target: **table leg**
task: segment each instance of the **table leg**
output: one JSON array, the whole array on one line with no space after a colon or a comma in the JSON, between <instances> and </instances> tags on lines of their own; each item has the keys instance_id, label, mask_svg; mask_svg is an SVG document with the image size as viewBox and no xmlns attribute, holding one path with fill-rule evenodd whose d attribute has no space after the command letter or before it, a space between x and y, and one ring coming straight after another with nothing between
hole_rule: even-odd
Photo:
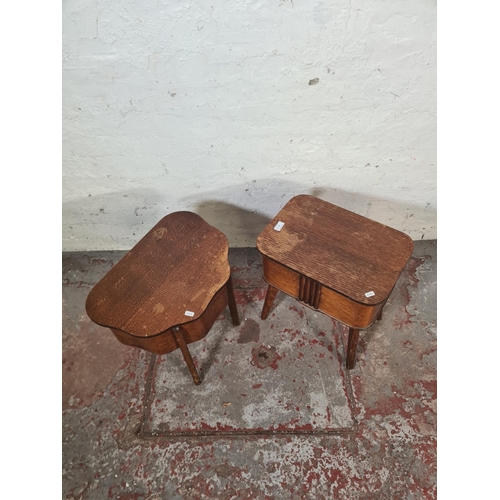
<instances>
[{"instance_id":1,"label":"table leg","mask_svg":"<svg viewBox=\"0 0 500 500\"><path fill-rule=\"evenodd\" d=\"M187 346L180 327L173 327L173 333L174 337L177 344L181 350L185 361L190 371L194 381L195 385L200 385L201 381Z\"/></svg>"},{"instance_id":2,"label":"table leg","mask_svg":"<svg viewBox=\"0 0 500 500\"><path fill-rule=\"evenodd\" d=\"M277 294L279 290L271 285L269 285L268 288L266 295L265 300L262 311L261 318L261 319L265 319L267 318L273 303Z\"/></svg>"},{"instance_id":3,"label":"table leg","mask_svg":"<svg viewBox=\"0 0 500 500\"><path fill-rule=\"evenodd\" d=\"M378 320L378 321L382 319L382 315L383 309L387 301L386 299L383 304L376 319Z\"/></svg>"},{"instance_id":4,"label":"table leg","mask_svg":"<svg viewBox=\"0 0 500 500\"><path fill-rule=\"evenodd\" d=\"M240 322L234 292L231 274L226 284L227 295L229 308L232 320L234 326L239 326Z\"/></svg>"},{"instance_id":5,"label":"table leg","mask_svg":"<svg viewBox=\"0 0 500 500\"><path fill-rule=\"evenodd\" d=\"M353 369L355 365L355 359L357 346L359 335L359 329L356 329L349 327L349 333L346 365L348 369Z\"/></svg>"}]
</instances>

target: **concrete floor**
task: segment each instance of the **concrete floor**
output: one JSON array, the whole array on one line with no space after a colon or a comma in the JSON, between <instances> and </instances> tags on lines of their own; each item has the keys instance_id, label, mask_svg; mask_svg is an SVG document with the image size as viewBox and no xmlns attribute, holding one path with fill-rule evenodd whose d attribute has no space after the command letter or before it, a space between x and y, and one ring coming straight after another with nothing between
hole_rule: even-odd
<instances>
[{"instance_id":1,"label":"concrete floor","mask_svg":"<svg viewBox=\"0 0 500 500\"><path fill-rule=\"evenodd\" d=\"M225 312L204 340L189 346L204 383L195 387L178 351L160 357L120 344L108 330L93 324L85 314L84 302L92 286L123 256L124 252L98 252L63 254L63 463L62 486L64 499L96 499L113 498L127 500L190 499L422 499L436 499L436 241L419 241L385 308L383 319L361 334L354 370L344 370L347 328L279 293L268 320L259 319L266 286L263 280L260 257L256 249L231 249L229 258L232 268L241 325L233 328Z\"/></svg>"}]
</instances>

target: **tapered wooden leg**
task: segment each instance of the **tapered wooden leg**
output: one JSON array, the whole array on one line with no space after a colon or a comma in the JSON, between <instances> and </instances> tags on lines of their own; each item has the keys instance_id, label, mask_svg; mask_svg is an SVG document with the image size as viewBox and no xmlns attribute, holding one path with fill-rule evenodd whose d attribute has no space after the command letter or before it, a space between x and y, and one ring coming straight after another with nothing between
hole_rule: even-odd
<instances>
[{"instance_id":1,"label":"tapered wooden leg","mask_svg":"<svg viewBox=\"0 0 500 500\"><path fill-rule=\"evenodd\" d=\"M261 319L265 319L267 318L273 303L279 290L271 285L269 285L268 288L266 295L265 300L262 311L261 318Z\"/></svg>"},{"instance_id":2,"label":"tapered wooden leg","mask_svg":"<svg viewBox=\"0 0 500 500\"><path fill-rule=\"evenodd\" d=\"M383 309L386 303L386 301L385 301L382 306L377 317L377 320L381 320L382 319L382 315Z\"/></svg>"},{"instance_id":3,"label":"tapered wooden leg","mask_svg":"<svg viewBox=\"0 0 500 500\"><path fill-rule=\"evenodd\" d=\"M181 330L179 327L173 327L173 333L174 337L177 344L181 350L185 361L190 371L194 381L195 385L200 385L201 381L187 346Z\"/></svg>"},{"instance_id":4,"label":"tapered wooden leg","mask_svg":"<svg viewBox=\"0 0 500 500\"><path fill-rule=\"evenodd\" d=\"M231 274L226 284L227 295L229 308L232 320L234 326L239 326L240 322L234 292Z\"/></svg>"},{"instance_id":5,"label":"tapered wooden leg","mask_svg":"<svg viewBox=\"0 0 500 500\"><path fill-rule=\"evenodd\" d=\"M349 333L346 365L348 369L353 369L355 365L356 350L359 336L359 329L349 328Z\"/></svg>"}]
</instances>

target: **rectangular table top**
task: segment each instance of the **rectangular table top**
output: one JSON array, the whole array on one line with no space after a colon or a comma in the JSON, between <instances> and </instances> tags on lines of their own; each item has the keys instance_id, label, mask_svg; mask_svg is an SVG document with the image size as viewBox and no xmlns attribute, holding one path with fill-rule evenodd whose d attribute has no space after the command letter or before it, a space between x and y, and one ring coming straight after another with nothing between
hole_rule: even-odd
<instances>
[{"instance_id":1,"label":"rectangular table top","mask_svg":"<svg viewBox=\"0 0 500 500\"><path fill-rule=\"evenodd\" d=\"M257 248L263 255L360 303L370 305L378 304L386 300L413 251L413 242L409 236L397 230L307 194L293 197L264 229L257 239Z\"/></svg>"}]
</instances>

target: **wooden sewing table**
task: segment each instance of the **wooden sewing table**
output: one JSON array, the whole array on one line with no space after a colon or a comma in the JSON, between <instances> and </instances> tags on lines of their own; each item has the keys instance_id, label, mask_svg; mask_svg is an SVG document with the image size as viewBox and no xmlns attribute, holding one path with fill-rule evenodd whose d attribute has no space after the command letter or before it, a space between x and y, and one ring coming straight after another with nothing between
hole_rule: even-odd
<instances>
[{"instance_id":1,"label":"wooden sewing table","mask_svg":"<svg viewBox=\"0 0 500 500\"><path fill-rule=\"evenodd\" d=\"M303 304L326 314L348 326L349 332L346 365L349 370L355 366L355 355L360 329L366 329L377 319L381 319L383 308L396 282L412 253L414 244L410 237L399 231L309 195L300 195L291 199L265 228L257 239L257 247L263 258L263 272L268 288L262 312L262 319L266 319L279 289L298 300Z\"/></svg>"},{"instance_id":2,"label":"wooden sewing table","mask_svg":"<svg viewBox=\"0 0 500 500\"><path fill-rule=\"evenodd\" d=\"M118 340L124 344L141 348L156 354L166 354L179 348L197 386L201 381L189 352L187 345L205 337L215 321L228 304L234 326L240 324L234 296L228 260L228 241L225 235L210 225L194 212L175 212L163 218L98 282L87 297L86 310L89 317L99 325L109 327Z\"/></svg>"}]
</instances>

